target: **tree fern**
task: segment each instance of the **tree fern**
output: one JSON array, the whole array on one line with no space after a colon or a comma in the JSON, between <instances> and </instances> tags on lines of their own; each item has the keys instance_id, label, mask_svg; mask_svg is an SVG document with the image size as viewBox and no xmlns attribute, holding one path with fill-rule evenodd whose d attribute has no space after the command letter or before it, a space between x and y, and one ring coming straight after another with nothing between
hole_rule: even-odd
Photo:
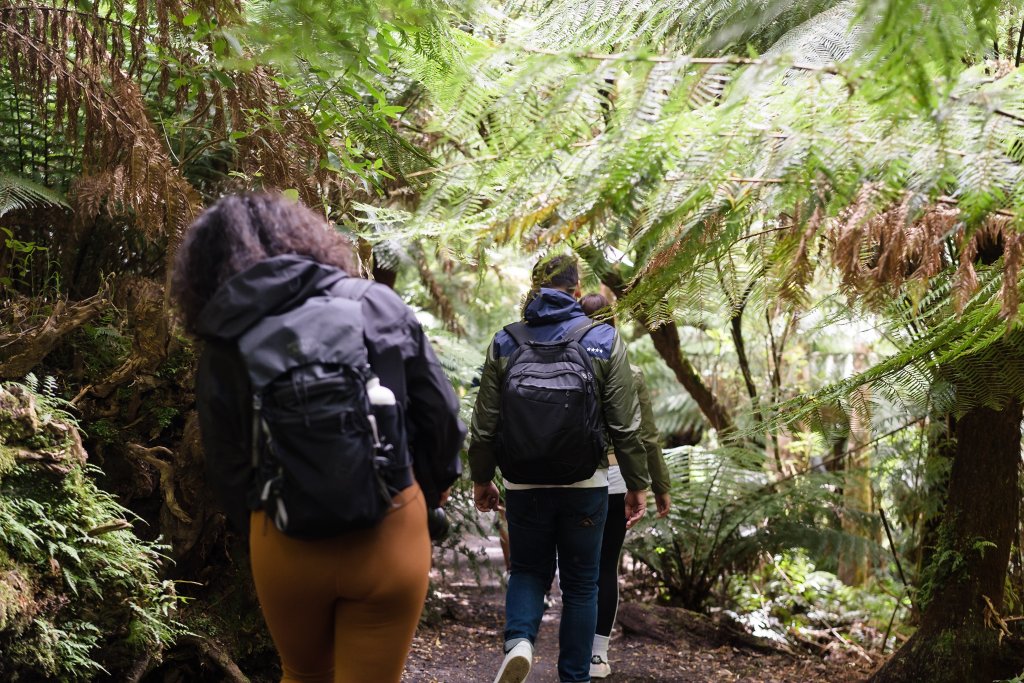
<instances>
[{"instance_id":1,"label":"tree fern","mask_svg":"<svg viewBox=\"0 0 1024 683\"><path fill-rule=\"evenodd\" d=\"M651 522L652 528L646 533L628 537L629 552L653 570L660 581L689 608L699 608L723 579L732 573L750 568L759 561L763 553L804 547L821 558L841 552L869 553L878 551L868 540L837 530L831 523L838 500L835 492L841 481L833 475L814 473L772 484L763 471L764 452L729 449L711 453L698 447L667 450L666 455L673 482L673 506L667 520Z\"/></svg>"}]
</instances>

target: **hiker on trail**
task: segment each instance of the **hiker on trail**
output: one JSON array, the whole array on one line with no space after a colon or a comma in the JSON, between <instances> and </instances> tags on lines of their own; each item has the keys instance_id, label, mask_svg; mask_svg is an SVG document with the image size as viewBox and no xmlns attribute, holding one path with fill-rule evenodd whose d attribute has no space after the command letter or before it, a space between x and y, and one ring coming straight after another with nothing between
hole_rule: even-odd
<instances>
[{"instance_id":1,"label":"hiker on trail","mask_svg":"<svg viewBox=\"0 0 1024 683\"><path fill-rule=\"evenodd\" d=\"M608 653L610 638L618 606L618 571L626 530L625 519L609 514L605 523L601 549L597 606L597 626L595 631L590 671L591 678L600 679L611 675ZM658 516L663 518L668 514L671 504L670 492L671 484L668 469L663 457L649 393L642 371L636 366L630 365L637 392L641 413L641 437L646 449L646 455ZM623 505L627 488L620 471L614 452L609 454L609 510ZM610 305L606 297L598 292L581 297L580 307L588 317L602 320L614 326L614 321L610 314Z\"/></svg>"},{"instance_id":2,"label":"hiker on trail","mask_svg":"<svg viewBox=\"0 0 1024 683\"><path fill-rule=\"evenodd\" d=\"M283 682L398 683L425 599L431 558L426 509L441 505L460 470L458 453L466 431L458 418L458 401L412 311L387 287L347 275L354 271L349 243L309 209L278 194L224 196L192 224L176 256L172 286L187 330L204 342L196 378L196 399L210 484L236 527L248 532L253 576L261 608L282 661Z\"/></svg>"},{"instance_id":3,"label":"hiker on trail","mask_svg":"<svg viewBox=\"0 0 1024 683\"><path fill-rule=\"evenodd\" d=\"M522 683L532 667L533 646L544 610L544 598L558 557L563 608L560 625L558 671L562 683L590 681L589 666L597 613L597 582L601 539L607 514L621 516L630 527L645 514L648 479L645 448L640 438L640 411L624 345L613 327L588 320L573 295L578 292L578 267L574 257L565 255L539 261L533 273L535 296L526 306L525 321L509 325L496 334L487 352L472 422L469 455L476 507L483 512L502 509L499 491L492 479L500 468L506 492L504 507L508 521L511 569L508 584L503 659L495 683ZM605 433L614 444L627 490L622 508L609 511Z\"/></svg>"}]
</instances>

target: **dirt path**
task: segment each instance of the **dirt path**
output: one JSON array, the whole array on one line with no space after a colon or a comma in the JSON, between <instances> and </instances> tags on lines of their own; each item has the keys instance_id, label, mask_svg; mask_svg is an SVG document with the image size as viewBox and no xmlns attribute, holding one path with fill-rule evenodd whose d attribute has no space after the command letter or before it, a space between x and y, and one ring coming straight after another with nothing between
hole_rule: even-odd
<instances>
[{"instance_id":1,"label":"dirt path","mask_svg":"<svg viewBox=\"0 0 1024 683\"><path fill-rule=\"evenodd\" d=\"M624 633L616 625L610 650L611 676L607 683L849 683L865 680L867 671L855 662L827 662L817 657L762 653L734 646L709 647L683 639L670 644L636 634ZM501 643L504 609L504 590L499 584L496 572L483 572L480 582L466 567L451 567L450 558L436 558L435 562L444 562L446 579L435 569L434 579L440 586L439 619L436 624L418 631L403 679L406 683L491 683L502 659ZM560 604L556 596L555 605L545 613L536 645L534 664L528 683L558 683L557 666L559 616ZM484 539L478 542L491 565L501 567L501 554L496 542Z\"/></svg>"}]
</instances>

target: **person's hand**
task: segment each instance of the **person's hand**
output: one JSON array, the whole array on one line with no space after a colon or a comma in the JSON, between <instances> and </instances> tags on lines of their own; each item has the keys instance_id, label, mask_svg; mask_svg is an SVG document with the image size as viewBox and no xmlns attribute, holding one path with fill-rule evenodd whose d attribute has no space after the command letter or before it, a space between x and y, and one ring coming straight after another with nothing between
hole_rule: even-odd
<instances>
[{"instance_id":1,"label":"person's hand","mask_svg":"<svg viewBox=\"0 0 1024 683\"><path fill-rule=\"evenodd\" d=\"M657 511L657 515L659 518L663 518L667 516L671 507L671 495L667 492L655 493L655 500Z\"/></svg>"},{"instance_id":2,"label":"person's hand","mask_svg":"<svg viewBox=\"0 0 1024 683\"><path fill-rule=\"evenodd\" d=\"M500 502L500 494L496 485L492 481L485 484L475 483L473 484L474 501L477 509L482 512L498 511L502 509Z\"/></svg>"},{"instance_id":3,"label":"person's hand","mask_svg":"<svg viewBox=\"0 0 1024 683\"><path fill-rule=\"evenodd\" d=\"M635 525L646 514L646 491L638 491L628 490L625 496L625 505L626 527L628 529Z\"/></svg>"},{"instance_id":4,"label":"person's hand","mask_svg":"<svg viewBox=\"0 0 1024 683\"><path fill-rule=\"evenodd\" d=\"M445 507L449 499L451 491L451 487L449 487L440 492L439 497L439 507Z\"/></svg>"}]
</instances>

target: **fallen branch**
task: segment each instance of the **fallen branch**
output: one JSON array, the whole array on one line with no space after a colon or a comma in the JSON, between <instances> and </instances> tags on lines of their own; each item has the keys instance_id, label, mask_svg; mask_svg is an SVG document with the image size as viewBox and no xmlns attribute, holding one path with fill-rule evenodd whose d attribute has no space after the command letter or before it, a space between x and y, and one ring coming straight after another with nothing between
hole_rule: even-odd
<instances>
[{"instance_id":1,"label":"fallen branch","mask_svg":"<svg viewBox=\"0 0 1024 683\"><path fill-rule=\"evenodd\" d=\"M622 603L619 607L616 619L625 632L638 634L673 645L683 638L700 641L711 647L728 645L746 648L761 652L793 655L792 651L784 644L755 636L726 624L718 623L705 615L681 608L655 606L632 603Z\"/></svg>"},{"instance_id":2,"label":"fallen branch","mask_svg":"<svg viewBox=\"0 0 1024 683\"><path fill-rule=\"evenodd\" d=\"M226 676L224 680L234 683L251 683L249 678L242 672L238 666L225 651L212 640L194 635L187 635L182 638L183 642L189 643L197 647L200 652L211 661L219 666Z\"/></svg>"},{"instance_id":3,"label":"fallen branch","mask_svg":"<svg viewBox=\"0 0 1024 683\"><path fill-rule=\"evenodd\" d=\"M45 451L32 451L24 449L15 449L13 453L15 461L22 463L37 465L55 474L64 475L70 472L74 464L67 459L56 453Z\"/></svg>"},{"instance_id":4,"label":"fallen branch","mask_svg":"<svg viewBox=\"0 0 1024 683\"><path fill-rule=\"evenodd\" d=\"M84 300L75 302L57 301L47 319L36 327L11 335L12 340L3 345L6 360L0 363L0 377L11 378L21 378L41 363L44 358L55 348L62 338L96 317L109 304L106 287L95 295Z\"/></svg>"},{"instance_id":5,"label":"fallen branch","mask_svg":"<svg viewBox=\"0 0 1024 683\"><path fill-rule=\"evenodd\" d=\"M91 537L95 537L116 531L127 529L131 529L131 525L126 519L116 519L94 528L86 532L87 535Z\"/></svg>"},{"instance_id":6,"label":"fallen branch","mask_svg":"<svg viewBox=\"0 0 1024 683\"><path fill-rule=\"evenodd\" d=\"M129 442L128 447L129 451L157 469L160 476L160 485L165 504L174 516L186 525L192 525L192 519L177 502L174 487L175 478L173 465L154 454L158 453L173 457L173 452L168 448L160 446L148 448Z\"/></svg>"}]
</instances>

